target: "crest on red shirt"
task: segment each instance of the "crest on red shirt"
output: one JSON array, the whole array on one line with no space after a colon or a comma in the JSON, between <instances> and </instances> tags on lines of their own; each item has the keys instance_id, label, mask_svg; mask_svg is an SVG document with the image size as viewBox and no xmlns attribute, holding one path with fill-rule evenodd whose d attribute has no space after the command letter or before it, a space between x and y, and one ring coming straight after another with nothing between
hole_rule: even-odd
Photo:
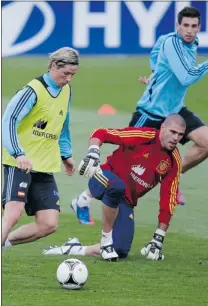
<instances>
[{"instance_id":1,"label":"crest on red shirt","mask_svg":"<svg viewBox=\"0 0 208 306\"><path fill-rule=\"evenodd\" d=\"M159 165L158 165L156 169L158 173L162 175L166 173L168 169L169 165L169 163L167 161L161 160Z\"/></svg>"},{"instance_id":2,"label":"crest on red shirt","mask_svg":"<svg viewBox=\"0 0 208 306\"><path fill-rule=\"evenodd\" d=\"M143 155L143 157L148 158L149 157L149 153L147 153Z\"/></svg>"}]
</instances>

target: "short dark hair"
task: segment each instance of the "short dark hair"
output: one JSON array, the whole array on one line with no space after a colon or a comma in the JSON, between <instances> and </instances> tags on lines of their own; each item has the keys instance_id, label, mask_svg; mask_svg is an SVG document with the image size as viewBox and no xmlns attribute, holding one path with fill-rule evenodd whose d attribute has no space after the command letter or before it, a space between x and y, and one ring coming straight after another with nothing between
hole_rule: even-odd
<instances>
[{"instance_id":1,"label":"short dark hair","mask_svg":"<svg viewBox=\"0 0 208 306\"><path fill-rule=\"evenodd\" d=\"M172 122L173 122L182 127L186 128L186 122L182 116L176 113L175 113L168 115L164 121L164 123L162 124L167 125L172 124Z\"/></svg>"},{"instance_id":2,"label":"short dark hair","mask_svg":"<svg viewBox=\"0 0 208 306\"><path fill-rule=\"evenodd\" d=\"M185 7L179 12L178 17L178 23L181 24L183 17L185 17L198 18L199 22L200 25L200 13L197 8L193 7Z\"/></svg>"}]
</instances>

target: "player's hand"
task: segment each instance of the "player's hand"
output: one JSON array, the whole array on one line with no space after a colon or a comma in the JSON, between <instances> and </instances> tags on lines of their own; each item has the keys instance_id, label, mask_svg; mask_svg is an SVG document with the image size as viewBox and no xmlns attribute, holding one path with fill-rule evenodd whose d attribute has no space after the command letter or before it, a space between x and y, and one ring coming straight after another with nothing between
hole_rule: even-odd
<instances>
[{"instance_id":1,"label":"player's hand","mask_svg":"<svg viewBox=\"0 0 208 306\"><path fill-rule=\"evenodd\" d=\"M32 170L33 164L32 166L32 161L26 156L25 155L21 155L21 156L16 157L17 165L18 168L26 171L26 175L27 174Z\"/></svg>"},{"instance_id":2,"label":"player's hand","mask_svg":"<svg viewBox=\"0 0 208 306\"><path fill-rule=\"evenodd\" d=\"M71 156L70 158L69 158L65 160L63 160L64 170L65 174L69 176L72 176L74 174L75 170L75 162Z\"/></svg>"},{"instance_id":3,"label":"player's hand","mask_svg":"<svg viewBox=\"0 0 208 306\"><path fill-rule=\"evenodd\" d=\"M151 243L148 243L145 247L141 249L141 254L144 256L146 256L146 259L151 260L164 260L164 255L162 253L162 248L157 245L157 244L153 242L149 242Z\"/></svg>"},{"instance_id":4,"label":"player's hand","mask_svg":"<svg viewBox=\"0 0 208 306\"><path fill-rule=\"evenodd\" d=\"M139 81L143 84L148 85L150 80L149 77L143 76L144 77L139 77L138 80Z\"/></svg>"},{"instance_id":5,"label":"player's hand","mask_svg":"<svg viewBox=\"0 0 208 306\"><path fill-rule=\"evenodd\" d=\"M151 260L164 260L164 256L162 253L162 247L164 239L164 236L160 235L156 233L154 233L153 238L146 246L141 249L141 254L144 256L146 256L146 259Z\"/></svg>"},{"instance_id":6,"label":"player's hand","mask_svg":"<svg viewBox=\"0 0 208 306\"><path fill-rule=\"evenodd\" d=\"M96 171L101 171L100 166L100 153L99 146L93 145L91 145L88 150L88 152L86 156L80 163L78 167L78 170L80 175L84 175L85 177L90 178L94 175Z\"/></svg>"}]
</instances>

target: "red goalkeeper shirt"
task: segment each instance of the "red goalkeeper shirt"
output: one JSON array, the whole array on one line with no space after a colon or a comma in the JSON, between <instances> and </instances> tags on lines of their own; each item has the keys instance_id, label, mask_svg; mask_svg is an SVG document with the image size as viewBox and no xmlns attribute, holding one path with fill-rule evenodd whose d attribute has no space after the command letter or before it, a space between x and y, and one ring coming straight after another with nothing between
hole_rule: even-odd
<instances>
[{"instance_id":1,"label":"red goalkeeper shirt","mask_svg":"<svg viewBox=\"0 0 208 306\"><path fill-rule=\"evenodd\" d=\"M100 166L103 169L111 171L121 178L126 184L126 199L131 205L136 206L137 204L137 200L156 186L159 182L161 183L160 192L160 209L158 217L160 221L168 225L175 208L179 181L181 169L181 158L177 148L172 151L163 150L159 138L159 132L151 128L135 128L130 127L122 129L97 129L92 133L91 138L98 138L103 143L109 143L119 145L118 149L114 151L112 155L107 157L106 163Z\"/></svg>"}]
</instances>

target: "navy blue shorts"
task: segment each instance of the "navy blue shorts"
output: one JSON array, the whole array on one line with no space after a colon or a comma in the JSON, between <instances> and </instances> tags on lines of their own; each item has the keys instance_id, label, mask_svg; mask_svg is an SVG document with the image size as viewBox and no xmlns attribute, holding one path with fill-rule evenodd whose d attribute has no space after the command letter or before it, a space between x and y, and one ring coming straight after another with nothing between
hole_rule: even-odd
<instances>
[{"instance_id":1,"label":"navy blue shorts","mask_svg":"<svg viewBox=\"0 0 208 306\"><path fill-rule=\"evenodd\" d=\"M119 206L119 212L113 227L113 241L114 247L120 258L126 258L131 248L132 243L134 235L134 211L132 206L125 201L125 184L120 178L110 171L104 170L103 175L97 176L92 177L89 181L89 189L93 197L97 199L102 201L106 205L112 207Z\"/></svg>"},{"instance_id":2,"label":"navy blue shorts","mask_svg":"<svg viewBox=\"0 0 208 306\"><path fill-rule=\"evenodd\" d=\"M2 197L2 203L4 208L7 202L13 201L24 202L25 204L25 209L26 213L30 216L35 215L36 211L51 209L55 209L60 211L59 196L58 189L53 175L47 174L48 173L32 172L26 175L26 172L19 169L15 167L4 165L4 185Z\"/></svg>"}]
</instances>

